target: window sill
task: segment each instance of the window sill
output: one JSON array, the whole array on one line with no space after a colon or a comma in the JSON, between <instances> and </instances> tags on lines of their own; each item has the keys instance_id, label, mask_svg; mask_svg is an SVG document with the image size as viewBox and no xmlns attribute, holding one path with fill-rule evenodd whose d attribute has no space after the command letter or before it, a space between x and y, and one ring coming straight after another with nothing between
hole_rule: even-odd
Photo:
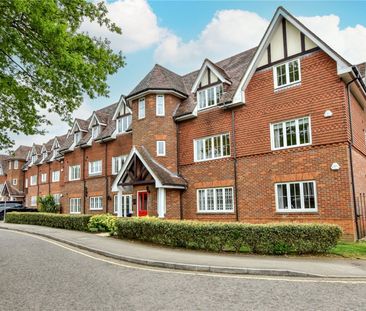
<instances>
[{"instance_id":1,"label":"window sill","mask_svg":"<svg viewBox=\"0 0 366 311\"><path fill-rule=\"evenodd\" d=\"M194 163L198 163L207 162L219 160L223 159L227 159L231 158L231 155L227 155L229 156L225 156L211 159L199 160L194 160Z\"/></svg>"},{"instance_id":2,"label":"window sill","mask_svg":"<svg viewBox=\"0 0 366 311\"><path fill-rule=\"evenodd\" d=\"M99 209L95 208L91 209L91 208L88 210L93 211L103 211L103 207L101 208L97 208Z\"/></svg>"},{"instance_id":3,"label":"window sill","mask_svg":"<svg viewBox=\"0 0 366 311\"><path fill-rule=\"evenodd\" d=\"M223 215L221 214L234 215L235 213L235 211L211 211L207 212L196 212L197 215Z\"/></svg>"},{"instance_id":4,"label":"window sill","mask_svg":"<svg viewBox=\"0 0 366 311\"><path fill-rule=\"evenodd\" d=\"M283 147L277 148L272 148L271 151L278 151L290 149L305 147L313 145L312 144L312 142L310 142L310 143L298 145L290 146Z\"/></svg>"},{"instance_id":5,"label":"window sill","mask_svg":"<svg viewBox=\"0 0 366 311\"><path fill-rule=\"evenodd\" d=\"M102 172L98 172L100 173L92 173L94 174L90 173L88 174L88 178L89 177L101 176L102 174Z\"/></svg>"},{"instance_id":6,"label":"window sill","mask_svg":"<svg viewBox=\"0 0 366 311\"><path fill-rule=\"evenodd\" d=\"M301 86L301 81L296 81L298 82L294 82L290 84L288 84L281 86L275 87L274 90L275 93L284 90L294 87L299 86Z\"/></svg>"},{"instance_id":7,"label":"window sill","mask_svg":"<svg viewBox=\"0 0 366 311\"><path fill-rule=\"evenodd\" d=\"M204 111L208 111L210 110L218 107L218 104L213 105L208 107L202 108L197 108L197 113L204 112Z\"/></svg>"},{"instance_id":8,"label":"window sill","mask_svg":"<svg viewBox=\"0 0 366 311\"><path fill-rule=\"evenodd\" d=\"M317 210L298 210L282 211L278 211L277 209L276 214L286 215L291 214L319 214L319 211Z\"/></svg>"},{"instance_id":9,"label":"window sill","mask_svg":"<svg viewBox=\"0 0 366 311\"><path fill-rule=\"evenodd\" d=\"M81 214L81 212L70 212L70 214Z\"/></svg>"}]
</instances>

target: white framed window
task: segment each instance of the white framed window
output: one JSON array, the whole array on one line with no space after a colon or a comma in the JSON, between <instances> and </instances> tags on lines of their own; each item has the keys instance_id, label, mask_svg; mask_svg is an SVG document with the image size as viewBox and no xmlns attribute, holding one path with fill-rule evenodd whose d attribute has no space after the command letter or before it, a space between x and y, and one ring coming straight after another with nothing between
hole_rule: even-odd
<instances>
[{"instance_id":1,"label":"white framed window","mask_svg":"<svg viewBox=\"0 0 366 311\"><path fill-rule=\"evenodd\" d=\"M214 86L203 89L197 92L198 111L199 110L200 110L214 106L218 104L223 92L223 86L224 85L220 84Z\"/></svg>"},{"instance_id":2,"label":"white framed window","mask_svg":"<svg viewBox=\"0 0 366 311\"><path fill-rule=\"evenodd\" d=\"M90 210L102 210L103 208L103 201L102 196L98 196L96 197L90 197Z\"/></svg>"},{"instance_id":3,"label":"white framed window","mask_svg":"<svg viewBox=\"0 0 366 311\"><path fill-rule=\"evenodd\" d=\"M25 181L25 188L28 188L28 178L26 178Z\"/></svg>"},{"instance_id":4,"label":"white framed window","mask_svg":"<svg viewBox=\"0 0 366 311\"><path fill-rule=\"evenodd\" d=\"M222 158L230 156L230 137L229 132L225 134L208 137L194 140L194 158L195 162L203 161Z\"/></svg>"},{"instance_id":5,"label":"white framed window","mask_svg":"<svg viewBox=\"0 0 366 311\"><path fill-rule=\"evenodd\" d=\"M197 211L200 213L217 213L232 212L234 211L233 196L233 187L225 187L221 188L217 188L197 189Z\"/></svg>"},{"instance_id":6,"label":"white framed window","mask_svg":"<svg viewBox=\"0 0 366 311\"><path fill-rule=\"evenodd\" d=\"M276 205L276 212L312 212L317 211L316 183L315 181L314 181L303 181L299 182L275 183Z\"/></svg>"},{"instance_id":7,"label":"white framed window","mask_svg":"<svg viewBox=\"0 0 366 311\"><path fill-rule=\"evenodd\" d=\"M102 160L99 160L95 161L89 162L89 175L98 175L102 173Z\"/></svg>"},{"instance_id":8,"label":"white framed window","mask_svg":"<svg viewBox=\"0 0 366 311\"><path fill-rule=\"evenodd\" d=\"M37 160L37 155L32 155L31 160L32 163L35 163Z\"/></svg>"},{"instance_id":9,"label":"white framed window","mask_svg":"<svg viewBox=\"0 0 366 311\"><path fill-rule=\"evenodd\" d=\"M80 141L82 137L82 133L80 132L75 132L74 135L74 144L76 144Z\"/></svg>"},{"instance_id":10,"label":"white framed window","mask_svg":"<svg viewBox=\"0 0 366 311\"><path fill-rule=\"evenodd\" d=\"M70 210L70 214L80 214L81 212L81 198L70 198L69 203Z\"/></svg>"},{"instance_id":11,"label":"white framed window","mask_svg":"<svg viewBox=\"0 0 366 311\"><path fill-rule=\"evenodd\" d=\"M17 185L17 179L13 179L12 181L12 185Z\"/></svg>"},{"instance_id":12,"label":"white framed window","mask_svg":"<svg viewBox=\"0 0 366 311\"><path fill-rule=\"evenodd\" d=\"M122 117L121 117L116 120L117 124L117 133L122 133L126 132L130 125L131 125L132 119L132 115L127 115Z\"/></svg>"},{"instance_id":13,"label":"white framed window","mask_svg":"<svg viewBox=\"0 0 366 311\"><path fill-rule=\"evenodd\" d=\"M34 175L30 177L30 186L38 185L37 184L37 175Z\"/></svg>"},{"instance_id":14,"label":"white framed window","mask_svg":"<svg viewBox=\"0 0 366 311\"><path fill-rule=\"evenodd\" d=\"M10 171L12 167L12 163L10 160L8 164L8 168Z\"/></svg>"},{"instance_id":15,"label":"white framed window","mask_svg":"<svg viewBox=\"0 0 366 311\"><path fill-rule=\"evenodd\" d=\"M14 169L18 169L18 160L15 160L14 163Z\"/></svg>"},{"instance_id":16,"label":"white framed window","mask_svg":"<svg viewBox=\"0 0 366 311\"><path fill-rule=\"evenodd\" d=\"M297 83L301 81L301 76L300 61L301 60L298 59L282 64L273 67L274 83L275 90L277 88L278 88L290 85Z\"/></svg>"},{"instance_id":17,"label":"white framed window","mask_svg":"<svg viewBox=\"0 0 366 311\"><path fill-rule=\"evenodd\" d=\"M43 152L42 155L42 161L45 160L47 156L47 152Z\"/></svg>"},{"instance_id":18,"label":"white framed window","mask_svg":"<svg viewBox=\"0 0 366 311\"><path fill-rule=\"evenodd\" d=\"M126 155L122 155L117 157L112 157L112 174L114 175L118 174L118 173L121 169L127 157Z\"/></svg>"},{"instance_id":19,"label":"white framed window","mask_svg":"<svg viewBox=\"0 0 366 311\"><path fill-rule=\"evenodd\" d=\"M37 196L31 196L31 206L37 206Z\"/></svg>"},{"instance_id":20,"label":"white framed window","mask_svg":"<svg viewBox=\"0 0 366 311\"><path fill-rule=\"evenodd\" d=\"M60 180L60 171L52 171L52 182L59 182Z\"/></svg>"},{"instance_id":21,"label":"white framed window","mask_svg":"<svg viewBox=\"0 0 366 311\"><path fill-rule=\"evenodd\" d=\"M164 95L156 95L156 115L159 116L165 116L165 99Z\"/></svg>"},{"instance_id":22,"label":"white framed window","mask_svg":"<svg viewBox=\"0 0 366 311\"><path fill-rule=\"evenodd\" d=\"M92 139L96 139L98 136L100 131L100 127L98 126L93 126L92 129Z\"/></svg>"},{"instance_id":23,"label":"white framed window","mask_svg":"<svg viewBox=\"0 0 366 311\"><path fill-rule=\"evenodd\" d=\"M47 174L46 173L42 173L41 176L41 183L46 183L47 179Z\"/></svg>"},{"instance_id":24,"label":"white framed window","mask_svg":"<svg viewBox=\"0 0 366 311\"><path fill-rule=\"evenodd\" d=\"M126 208L128 214L132 214L133 213L132 204L132 195L122 195L122 201L121 203L122 207L122 211L126 210L124 209ZM114 213L118 214L118 195L115 195L114 198Z\"/></svg>"},{"instance_id":25,"label":"white framed window","mask_svg":"<svg viewBox=\"0 0 366 311\"><path fill-rule=\"evenodd\" d=\"M53 194L53 199L54 197L55 204L60 205L60 202L61 194L57 193L59 194Z\"/></svg>"},{"instance_id":26,"label":"white framed window","mask_svg":"<svg viewBox=\"0 0 366 311\"><path fill-rule=\"evenodd\" d=\"M282 149L307 145L311 145L311 126L310 117L304 117L297 119L289 120L282 122L271 124L271 144L272 150Z\"/></svg>"},{"instance_id":27,"label":"white framed window","mask_svg":"<svg viewBox=\"0 0 366 311\"><path fill-rule=\"evenodd\" d=\"M70 166L69 169L69 181L78 180L80 179L80 174L81 170L80 169L80 165L73 165L75 166Z\"/></svg>"},{"instance_id":28,"label":"white framed window","mask_svg":"<svg viewBox=\"0 0 366 311\"><path fill-rule=\"evenodd\" d=\"M138 102L138 119L142 119L145 118L145 98L140 98Z\"/></svg>"},{"instance_id":29,"label":"white framed window","mask_svg":"<svg viewBox=\"0 0 366 311\"><path fill-rule=\"evenodd\" d=\"M156 145L157 156L166 156L166 142L164 141L158 141L157 140Z\"/></svg>"}]
</instances>

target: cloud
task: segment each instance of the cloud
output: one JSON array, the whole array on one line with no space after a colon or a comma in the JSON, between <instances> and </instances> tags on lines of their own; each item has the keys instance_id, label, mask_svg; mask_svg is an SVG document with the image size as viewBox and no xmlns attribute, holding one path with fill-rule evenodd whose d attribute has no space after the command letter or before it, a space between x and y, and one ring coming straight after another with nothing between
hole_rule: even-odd
<instances>
[{"instance_id":1,"label":"cloud","mask_svg":"<svg viewBox=\"0 0 366 311\"><path fill-rule=\"evenodd\" d=\"M298 17L301 22L302 22L319 37L336 51L350 62L356 64L366 61L366 26L358 24L353 27L347 27L343 29L340 28L340 18L335 15L327 15L325 16L303 17Z\"/></svg>"},{"instance_id":2,"label":"cloud","mask_svg":"<svg viewBox=\"0 0 366 311\"><path fill-rule=\"evenodd\" d=\"M105 27L100 27L97 23L85 22L80 30L85 31L94 36L110 39L112 48L116 50L121 50L125 53L129 53L148 48L157 43L158 43L167 31L167 30L158 26L157 16L154 13L146 0L118 0L110 3L105 2L110 20L122 28L122 36L108 31Z\"/></svg>"},{"instance_id":3,"label":"cloud","mask_svg":"<svg viewBox=\"0 0 366 311\"><path fill-rule=\"evenodd\" d=\"M165 35L155 51L155 57L156 61L162 64L175 67L177 69L191 70L199 67L205 57L215 60L226 57L253 47L258 44L269 22L255 13L241 10L223 10L215 13L214 17L200 34L197 39L186 42L171 32L165 33Z\"/></svg>"}]
</instances>

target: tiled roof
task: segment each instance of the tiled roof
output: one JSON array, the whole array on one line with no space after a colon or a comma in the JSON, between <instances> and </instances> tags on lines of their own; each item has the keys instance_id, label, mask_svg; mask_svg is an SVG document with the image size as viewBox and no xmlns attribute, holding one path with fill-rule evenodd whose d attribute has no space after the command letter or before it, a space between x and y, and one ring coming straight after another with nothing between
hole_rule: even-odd
<instances>
[{"instance_id":1,"label":"tiled roof","mask_svg":"<svg viewBox=\"0 0 366 311\"><path fill-rule=\"evenodd\" d=\"M135 145L135 147L142 157L145 162L161 182L163 185L182 186L187 186L187 182L181 177L171 172L166 168L162 165L155 161L151 155L149 153L144 146L139 147Z\"/></svg>"},{"instance_id":2,"label":"tiled roof","mask_svg":"<svg viewBox=\"0 0 366 311\"><path fill-rule=\"evenodd\" d=\"M127 97L130 97L139 93L143 92L147 90L159 89L163 89L174 90L178 92L184 94L188 94L184 84L181 76L165 68L160 65L156 64L153 68L130 93Z\"/></svg>"},{"instance_id":3,"label":"tiled roof","mask_svg":"<svg viewBox=\"0 0 366 311\"><path fill-rule=\"evenodd\" d=\"M366 76L366 62L362 63L357 65L356 66L360 72L362 77L365 78Z\"/></svg>"},{"instance_id":4,"label":"tiled roof","mask_svg":"<svg viewBox=\"0 0 366 311\"><path fill-rule=\"evenodd\" d=\"M68 138L67 137L62 145L61 145L59 150L60 152L65 151L70 148L73 143L74 139L74 135L72 134L70 134Z\"/></svg>"},{"instance_id":5,"label":"tiled roof","mask_svg":"<svg viewBox=\"0 0 366 311\"><path fill-rule=\"evenodd\" d=\"M7 160L9 156L8 155L4 155L0 154L0 176L2 176L6 175L8 167L7 163L6 159Z\"/></svg>"},{"instance_id":6,"label":"tiled roof","mask_svg":"<svg viewBox=\"0 0 366 311\"><path fill-rule=\"evenodd\" d=\"M33 148L29 146L20 145L10 156L9 154L9 158L13 159L24 160L25 160L28 154L28 152Z\"/></svg>"},{"instance_id":7,"label":"tiled roof","mask_svg":"<svg viewBox=\"0 0 366 311\"><path fill-rule=\"evenodd\" d=\"M5 181L5 186L3 190L4 192L5 187L6 187L10 196L16 196L20 197L24 196L24 192L20 191L11 185L9 181Z\"/></svg>"},{"instance_id":8,"label":"tiled roof","mask_svg":"<svg viewBox=\"0 0 366 311\"><path fill-rule=\"evenodd\" d=\"M90 120L85 120L77 118L75 118L75 120L78 124L80 128L80 130L85 131L89 130L88 129L89 124Z\"/></svg>"}]
</instances>

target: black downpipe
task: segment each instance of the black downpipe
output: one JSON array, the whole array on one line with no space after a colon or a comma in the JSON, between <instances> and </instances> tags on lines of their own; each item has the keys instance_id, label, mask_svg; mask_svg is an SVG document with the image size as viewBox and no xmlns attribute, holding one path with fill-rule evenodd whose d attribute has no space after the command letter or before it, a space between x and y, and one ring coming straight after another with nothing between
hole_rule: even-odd
<instances>
[{"instance_id":1,"label":"black downpipe","mask_svg":"<svg viewBox=\"0 0 366 311\"><path fill-rule=\"evenodd\" d=\"M236 145L236 141L235 122L235 112L236 111L232 110L232 143L233 149L234 169L234 185L235 203L236 221L239 221L239 216L238 199L237 180L237 164Z\"/></svg>"},{"instance_id":2,"label":"black downpipe","mask_svg":"<svg viewBox=\"0 0 366 311\"><path fill-rule=\"evenodd\" d=\"M354 176L353 159L352 153L354 142L353 136L352 117L351 105L350 90L350 85L357 80L358 80L358 78L354 78L354 79L347 83L346 87L347 91L348 108L349 118L350 136L351 136L350 140L349 149L350 167L351 173L352 193L353 201L354 214L354 218L356 229L356 235L357 241L360 237L359 236L359 231L357 217L357 204L356 199L355 180Z\"/></svg>"}]
</instances>

